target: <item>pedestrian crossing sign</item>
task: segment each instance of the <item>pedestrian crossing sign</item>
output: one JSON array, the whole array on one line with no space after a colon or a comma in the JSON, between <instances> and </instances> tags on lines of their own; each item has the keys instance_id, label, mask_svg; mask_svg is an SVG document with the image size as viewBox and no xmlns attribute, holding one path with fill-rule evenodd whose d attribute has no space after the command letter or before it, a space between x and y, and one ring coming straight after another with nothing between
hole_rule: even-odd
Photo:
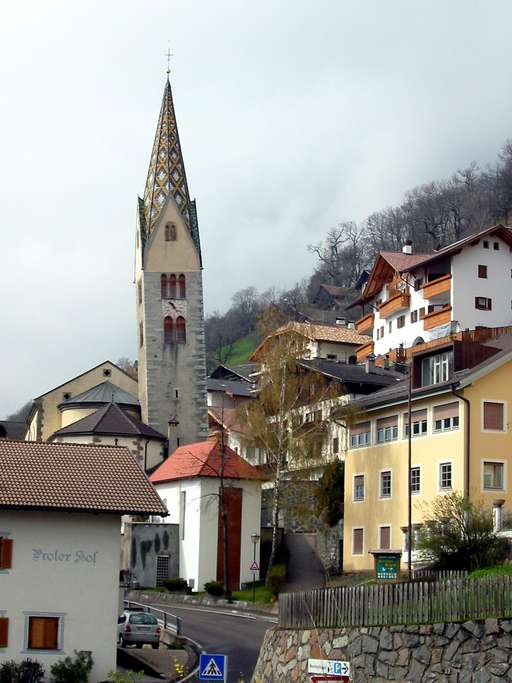
<instances>
[{"instance_id":1,"label":"pedestrian crossing sign","mask_svg":"<svg viewBox=\"0 0 512 683\"><path fill-rule=\"evenodd\" d=\"M199 669L199 680L206 681L227 681L227 655L202 653L200 656Z\"/></svg>"}]
</instances>

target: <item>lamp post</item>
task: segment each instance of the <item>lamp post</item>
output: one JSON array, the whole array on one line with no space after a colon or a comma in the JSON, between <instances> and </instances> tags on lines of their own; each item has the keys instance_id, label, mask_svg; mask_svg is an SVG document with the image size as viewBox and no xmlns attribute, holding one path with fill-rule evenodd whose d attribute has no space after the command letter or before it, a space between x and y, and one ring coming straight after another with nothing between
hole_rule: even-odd
<instances>
[{"instance_id":1,"label":"lamp post","mask_svg":"<svg viewBox=\"0 0 512 683\"><path fill-rule=\"evenodd\" d=\"M260 535L256 533L251 533L251 540L253 544L253 562L252 566L253 570L253 603L255 603L255 580L256 572L254 567L258 566L256 564L256 547L260 539Z\"/></svg>"}]
</instances>

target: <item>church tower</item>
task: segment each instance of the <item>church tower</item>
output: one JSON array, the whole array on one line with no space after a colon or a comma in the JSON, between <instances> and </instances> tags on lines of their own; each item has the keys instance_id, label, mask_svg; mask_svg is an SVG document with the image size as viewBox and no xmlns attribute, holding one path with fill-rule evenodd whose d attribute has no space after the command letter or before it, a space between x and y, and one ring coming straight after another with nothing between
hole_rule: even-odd
<instances>
[{"instance_id":1,"label":"church tower","mask_svg":"<svg viewBox=\"0 0 512 683\"><path fill-rule=\"evenodd\" d=\"M178 446L206 439L208 434L201 250L195 200L190 199L175 114L170 82L167 78L151 156L143 200L139 197L136 237L136 298L138 329L138 369L139 397L144 423L169 436L169 453Z\"/></svg>"}]
</instances>

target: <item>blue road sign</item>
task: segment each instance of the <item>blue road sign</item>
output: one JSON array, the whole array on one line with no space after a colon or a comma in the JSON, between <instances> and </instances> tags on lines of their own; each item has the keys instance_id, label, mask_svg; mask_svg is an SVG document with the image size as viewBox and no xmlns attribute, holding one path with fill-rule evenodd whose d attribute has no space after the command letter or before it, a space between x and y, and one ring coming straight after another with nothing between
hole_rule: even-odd
<instances>
[{"instance_id":1,"label":"blue road sign","mask_svg":"<svg viewBox=\"0 0 512 683\"><path fill-rule=\"evenodd\" d=\"M199 669L199 680L206 681L227 681L227 655L202 653L200 656Z\"/></svg>"}]
</instances>

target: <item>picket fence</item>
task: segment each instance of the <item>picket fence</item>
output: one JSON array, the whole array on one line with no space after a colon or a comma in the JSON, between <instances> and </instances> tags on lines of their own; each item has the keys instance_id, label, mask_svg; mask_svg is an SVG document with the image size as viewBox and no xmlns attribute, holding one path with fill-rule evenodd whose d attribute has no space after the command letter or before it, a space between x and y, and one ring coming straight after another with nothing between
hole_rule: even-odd
<instances>
[{"instance_id":1,"label":"picket fence","mask_svg":"<svg viewBox=\"0 0 512 683\"><path fill-rule=\"evenodd\" d=\"M421 581L393 584L367 585L347 588L339 587L284 594L279 597L279 625L283 628L295 628L373 626L427 624L485 619L489 617L512 618L512 576L497 576L471 579L465 577L434 581Z\"/></svg>"}]
</instances>

